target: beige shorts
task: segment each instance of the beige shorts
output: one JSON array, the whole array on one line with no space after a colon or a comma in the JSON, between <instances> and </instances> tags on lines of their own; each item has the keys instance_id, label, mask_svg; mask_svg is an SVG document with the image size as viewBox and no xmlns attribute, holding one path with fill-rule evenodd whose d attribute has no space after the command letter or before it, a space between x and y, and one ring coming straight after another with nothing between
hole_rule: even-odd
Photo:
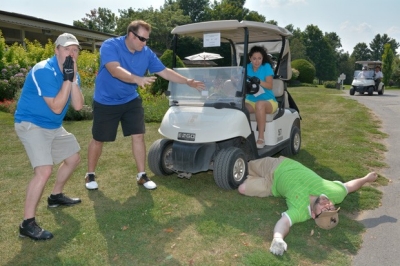
<instances>
[{"instance_id":1,"label":"beige shorts","mask_svg":"<svg viewBox=\"0 0 400 266\"><path fill-rule=\"evenodd\" d=\"M267 197L272 195L272 187L274 175L273 175L275 170L280 163L286 158L282 156L276 158L268 157L259 159L248 162L249 172L247 179L244 181L245 187L244 194L248 196Z\"/></svg>"},{"instance_id":2,"label":"beige shorts","mask_svg":"<svg viewBox=\"0 0 400 266\"><path fill-rule=\"evenodd\" d=\"M74 135L68 132L62 127L55 129L45 129L29 122L22 122L20 123L15 123L15 129L18 136L24 146L33 168L40 166L58 164L76 153L80 152L80 147Z\"/></svg>"}]
</instances>

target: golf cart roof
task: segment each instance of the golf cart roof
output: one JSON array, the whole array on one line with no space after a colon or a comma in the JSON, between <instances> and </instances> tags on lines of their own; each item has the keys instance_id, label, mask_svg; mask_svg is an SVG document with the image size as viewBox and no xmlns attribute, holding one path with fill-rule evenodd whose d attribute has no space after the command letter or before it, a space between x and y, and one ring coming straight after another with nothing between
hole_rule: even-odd
<instances>
[{"instance_id":1,"label":"golf cart roof","mask_svg":"<svg viewBox=\"0 0 400 266\"><path fill-rule=\"evenodd\" d=\"M259 22L250 21L226 20L220 20L218 21L210 21L177 26L170 33L201 38L202 38L204 33L212 33L219 32L221 35L221 42L229 42L229 39L235 43L243 43L243 32L238 30L248 28L250 33L249 42L263 42L267 41L280 40L284 37L289 37L293 34L286 29L275 25Z\"/></svg>"},{"instance_id":2,"label":"golf cart roof","mask_svg":"<svg viewBox=\"0 0 400 266\"><path fill-rule=\"evenodd\" d=\"M279 54L278 63L279 67L275 68L275 74L281 78L286 80L290 79L292 74L291 69L291 61L288 37L292 36L292 33L286 29L272 24L252 21L224 20L218 20L216 21L210 21L188 24L175 27L171 32L173 35L188 36L202 39L206 33L220 33L220 42L225 43L229 43L234 46L235 51L233 53L236 58L236 62L240 62L240 60L244 54L247 54L248 50L244 51L256 45L265 47L270 54ZM248 34L247 48L245 47L246 35L246 29Z\"/></svg>"},{"instance_id":3,"label":"golf cart roof","mask_svg":"<svg viewBox=\"0 0 400 266\"><path fill-rule=\"evenodd\" d=\"M364 66L365 65L369 66L382 65L382 62L378 60L377 61L373 61L367 60L369 61L357 61L354 63L359 64L360 64Z\"/></svg>"}]
</instances>

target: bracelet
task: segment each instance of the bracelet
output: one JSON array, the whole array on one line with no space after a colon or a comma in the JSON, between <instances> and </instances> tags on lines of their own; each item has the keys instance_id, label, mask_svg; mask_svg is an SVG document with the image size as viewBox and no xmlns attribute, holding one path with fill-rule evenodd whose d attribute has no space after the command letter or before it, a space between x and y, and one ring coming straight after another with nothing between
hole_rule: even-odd
<instances>
[{"instance_id":1,"label":"bracelet","mask_svg":"<svg viewBox=\"0 0 400 266\"><path fill-rule=\"evenodd\" d=\"M78 86L79 86L78 82L77 81L73 81L72 84L74 84Z\"/></svg>"}]
</instances>

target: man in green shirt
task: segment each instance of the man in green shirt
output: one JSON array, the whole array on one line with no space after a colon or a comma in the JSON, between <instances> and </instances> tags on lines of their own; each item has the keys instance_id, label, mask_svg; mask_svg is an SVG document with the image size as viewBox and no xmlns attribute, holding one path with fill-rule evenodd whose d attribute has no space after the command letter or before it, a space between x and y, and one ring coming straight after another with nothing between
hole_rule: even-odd
<instances>
[{"instance_id":1,"label":"man in green shirt","mask_svg":"<svg viewBox=\"0 0 400 266\"><path fill-rule=\"evenodd\" d=\"M282 255L287 249L287 245L283 239L289 232L290 227L294 224L305 221L311 218L315 220L316 224L323 229L330 229L336 226L339 222L338 211L334 205L343 201L347 194L355 191L362 187L365 183L375 181L378 176L374 171L361 178L355 179L345 183L338 181L333 181L325 180L310 169L300 163L288 158L282 156L278 158L267 157L249 162L249 174L244 183L240 185L238 189L239 193L249 196L267 197L269 196L282 197L286 199L288 210L282 213L280 220L276 224L274 230L274 238L271 244L270 251L276 255Z\"/></svg>"}]
</instances>

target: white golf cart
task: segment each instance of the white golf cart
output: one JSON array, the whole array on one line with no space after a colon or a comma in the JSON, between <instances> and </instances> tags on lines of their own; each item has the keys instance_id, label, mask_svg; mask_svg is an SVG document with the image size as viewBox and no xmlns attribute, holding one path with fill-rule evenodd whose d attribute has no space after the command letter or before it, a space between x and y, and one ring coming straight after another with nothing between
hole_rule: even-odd
<instances>
[{"instance_id":1,"label":"white golf cart","mask_svg":"<svg viewBox=\"0 0 400 266\"><path fill-rule=\"evenodd\" d=\"M235 189L246 179L248 171L248 161L255 159L280 153L287 156L294 155L299 152L301 143L300 124L301 119L296 105L287 90L286 81L291 78L291 63L289 44L287 39L292 34L285 29L271 24L247 21L226 20L196 23L176 27L171 31L174 36L174 56L177 49L177 41L179 36L189 36L203 39L203 43L213 42L213 46L222 42L230 43L232 54L232 67L224 67L174 68L186 77L204 81L206 88L202 93L186 85L169 82L168 92L170 107L160 125L159 132L164 138L154 142L149 149L148 158L149 167L155 175L164 176L176 173L180 178L189 178L196 173L212 170L215 182L222 189ZM278 111L266 117L265 146L261 149L257 149L256 142L258 138L257 123L254 114L249 114L244 103L247 92L258 85L251 83L247 77L246 68L248 50L254 45L263 45L269 53L276 55L275 77L273 81L273 90L279 104Z\"/></svg>"},{"instance_id":2,"label":"white golf cart","mask_svg":"<svg viewBox=\"0 0 400 266\"><path fill-rule=\"evenodd\" d=\"M362 70L357 70L354 72L354 76L351 87L349 93L353 96L357 91L360 94L368 93L368 95L373 95L374 92L378 92L379 95L383 95L384 91L384 83L380 80L376 82L375 79L375 67L377 66L382 67L382 61L356 61L356 64L362 66Z\"/></svg>"}]
</instances>

